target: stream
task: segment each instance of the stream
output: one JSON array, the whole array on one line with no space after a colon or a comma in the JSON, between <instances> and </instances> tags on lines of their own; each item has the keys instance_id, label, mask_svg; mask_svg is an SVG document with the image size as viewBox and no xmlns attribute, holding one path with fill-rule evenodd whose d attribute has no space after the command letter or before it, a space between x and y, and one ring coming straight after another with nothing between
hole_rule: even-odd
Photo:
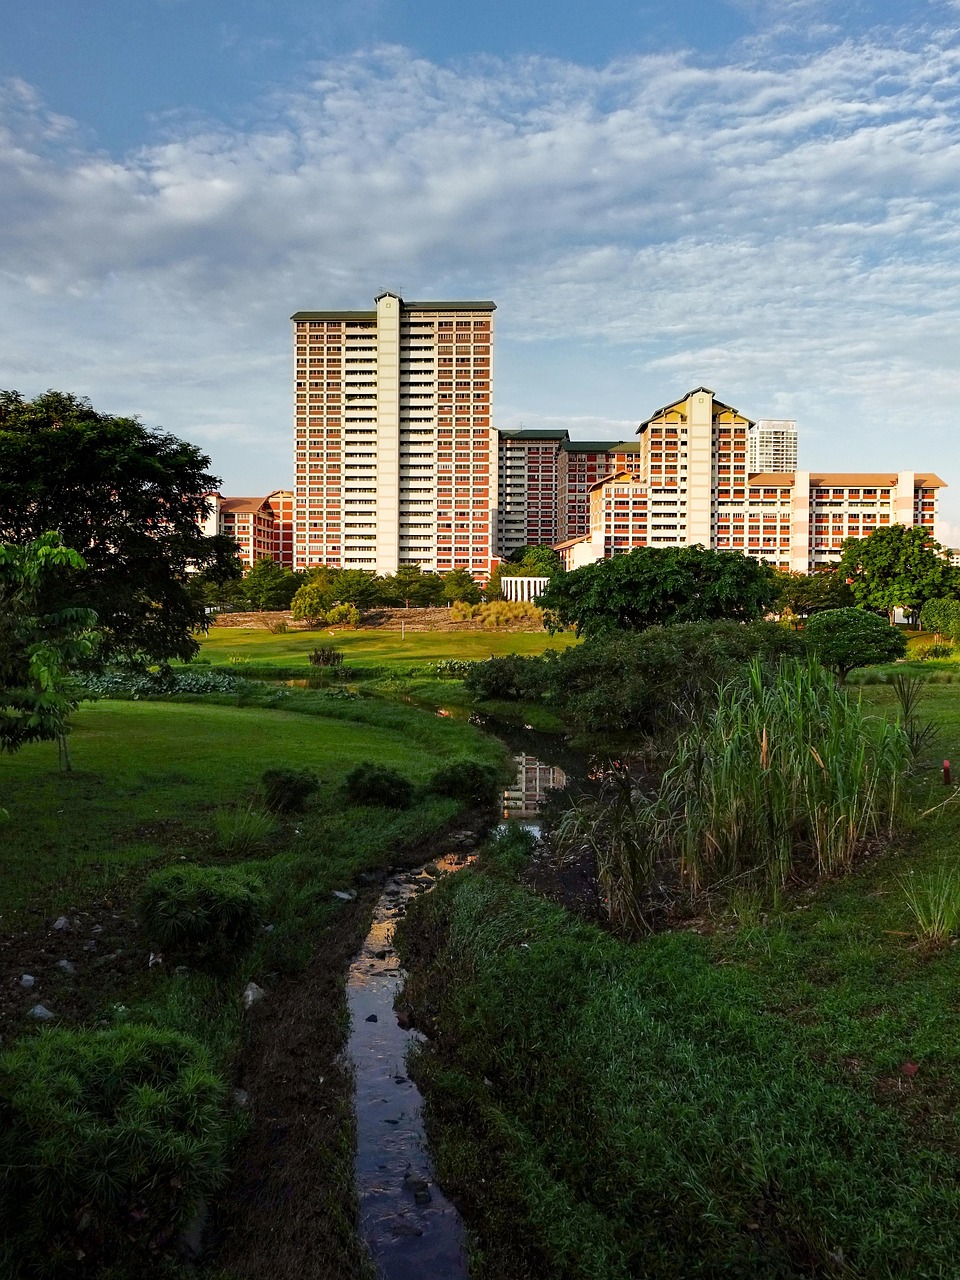
<instances>
[{"instance_id":1,"label":"stream","mask_svg":"<svg viewBox=\"0 0 960 1280\"><path fill-rule=\"evenodd\" d=\"M348 971L347 996L351 1027L347 1052L354 1069L357 1143L355 1174L360 1211L360 1230L381 1280L467 1280L466 1232L458 1212L437 1185L423 1126L421 1094L406 1072L406 1055L412 1042L423 1038L398 1018L393 1002L404 978L393 943L394 930L410 899L435 885L434 869L448 875L468 864L470 856L451 853L417 869L397 873L385 883L367 938ZM503 817L537 829L536 816L547 789L565 786L567 773L530 752L543 746L515 740L509 742L517 768L516 780L503 793Z\"/></svg>"}]
</instances>

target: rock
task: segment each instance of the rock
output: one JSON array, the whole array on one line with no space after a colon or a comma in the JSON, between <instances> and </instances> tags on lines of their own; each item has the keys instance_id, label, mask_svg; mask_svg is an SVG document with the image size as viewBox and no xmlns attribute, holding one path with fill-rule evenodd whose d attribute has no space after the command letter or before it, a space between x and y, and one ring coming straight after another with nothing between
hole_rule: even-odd
<instances>
[{"instance_id":1,"label":"rock","mask_svg":"<svg viewBox=\"0 0 960 1280\"><path fill-rule=\"evenodd\" d=\"M399 1220L391 1226L391 1234L396 1237L419 1237L423 1235L423 1228L416 1224L402 1220Z\"/></svg>"},{"instance_id":2,"label":"rock","mask_svg":"<svg viewBox=\"0 0 960 1280\"><path fill-rule=\"evenodd\" d=\"M275 924L268 924L261 927L261 931L263 934L268 935L273 933L275 929Z\"/></svg>"},{"instance_id":3,"label":"rock","mask_svg":"<svg viewBox=\"0 0 960 1280\"><path fill-rule=\"evenodd\" d=\"M185 965L179 965L174 968L173 972L174 976L186 976L189 972L189 968Z\"/></svg>"},{"instance_id":4,"label":"rock","mask_svg":"<svg viewBox=\"0 0 960 1280\"><path fill-rule=\"evenodd\" d=\"M56 967L66 974L71 975L75 974L76 968L74 964L68 959L63 958L56 962Z\"/></svg>"},{"instance_id":5,"label":"rock","mask_svg":"<svg viewBox=\"0 0 960 1280\"><path fill-rule=\"evenodd\" d=\"M417 1205L424 1205L429 1204L432 1200L432 1195L428 1189L422 1189L424 1190L419 1190L414 1193L414 1200Z\"/></svg>"},{"instance_id":6,"label":"rock","mask_svg":"<svg viewBox=\"0 0 960 1280\"><path fill-rule=\"evenodd\" d=\"M252 981L250 981L245 988L242 996L244 1007L248 1009L253 1005L266 996L267 992Z\"/></svg>"},{"instance_id":7,"label":"rock","mask_svg":"<svg viewBox=\"0 0 960 1280\"><path fill-rule=\"evenodd\" d=\"M233 1091L232 1098L235 1106L239 1109L248 1109L250 1104L249 1095L247 1091L239 1088Z\"/></svg>"},{"instance_id":8,"label":"rock","mask_svg":"<svg viewBox=\"0 0 960 1280\"><path fill-rule=\"evenodd\" d=\"M355 891L333 890L333 896L339 900L344 901L353 901L357 896Z\"/></svg>"},{"instance_id":9,"label":"rock","mask_svg":"<svg viewBox=\"0 0 960 1280\"><path fill-rule=\"evenodd\" d=\"M411 1174L407 1174L404 1179L403 1184L404 1190L414 1193L429 1191L429 1183L424 1178Z\"/></svg>"},{"instance_id":10,"label":"rock","mask_svg":"<svg viewBox=\"0 0 960 1280\"><path fill-rule=\"evenodd\" d=\"M103 925L98 924L91 927L91 933L96 934L100 934L103 930Z\"/></svg>"},{"instance_id":11,"label":"rock","mask_svg":"<svg viewBox=\"0 0 960 1280\"><path fill-rule=\"evenodd\" d=\"M54 930L61 931L69 930L70 924L69 919L62 914L54 923L52 927Z\"/></svg>"},{"instance_id":12,"label":"rock","mask_svg":"<svg viewBox=\"0 0 960 1280\"><path fill-rule=\"evenodd\" d=\"M31 989L34 987L36 980L34 976L29 974L23 974L18 982L20 986L25 989Z\"/></svg>"},{"instance_id":13,"label":"rock","mask_svg":"<svg viewBox=\"0 0 960 1280\"><path fill-rule=\"evenodd\" d=\"M378 1022L378 1017L375 1013L370 1015L364 1020L369 1023L374 1023Z\"/></svg>"},{"instance_id":14,"label":"rock","mask_svg":"<svg viewBox=\"0 0 960 1280\"><path fill-rule=\"evenodd\" d=\"M29 1015L39 1021L48 1021L53 1019L57 1016L51 1011L41 1004L39 1004L30 1009Z\"/></svg>"},{"instance_id":15,"label":"rock","mask_svg":"<svg viewBox=\"0 0 960 1280\"><path fill-rule=\"evenodd\" d=\"M98 943L94 939L90 939L84 943L83 948L86 951L96 951Z\"/></svg>"},{"instance_id":16,"label":"rock","mask_svg":"<svg viewBox=\"0 0 960 1280\"><path fill-rule=\"evenodd\" d=\"M385 950L380 950L375 953L375 958L381 961L386 960L388 956L388 952Z\"/></svg>"}]
</instances>

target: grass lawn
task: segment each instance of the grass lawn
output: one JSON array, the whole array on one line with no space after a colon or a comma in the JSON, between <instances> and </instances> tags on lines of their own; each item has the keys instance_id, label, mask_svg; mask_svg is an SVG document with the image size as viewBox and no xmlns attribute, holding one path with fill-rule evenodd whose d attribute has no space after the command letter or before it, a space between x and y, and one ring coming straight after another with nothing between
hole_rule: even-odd
<instances>
[{"instance_id":1,"label":"grass lawn","mask_svg":"<svg viewBox=\"0 0 960 1280\"><path fill-rule=\"evenodd\" d=\"M0 830L5 872L0 885L0 914L29 905L62 903L83 884L97 886L124 869L160 856L171 843L187 853L193 836L208 837L212 812L219 807L248 801L265 767L313 767L322 779L321 795L333 803L336 789L347 772L364 759L397 768L418 782L450 754L490 755L490 742L468 726L449 724L396 707L383 710L360 703L328 704L336 718L324 717L318 696L305 692L289 696L301 712L194 702L108 701L83 705L76 714L70 740L74 774L59 773L56 744L34 744L0 761L0 800L12 817Z\"/></svg>"},{"instance_id":2,"label":"grass lawn","mask_svg":"<svg viewBox=\"0 0 960 1280\"><path fill-rule=\"evenodd\" d=\"M252 628L213 628L206 637L200 637L201 655L215 664L228 663L236 657L257 665L308 667L307 656L317 646L331 645L343 651L347 665L401 668L446 659L480 660L506 654L536 655L551 649L563 649L578 641L570 632L552 636L547 632L499 632L495 631L411 632L401 639L400 632L380 631L325 630L274 635L265 630Z\"/></svg>"},{"instance_id":3,"label":"grass lawn","mask_svg":"<svg viewBox=\"0 0 960 1280\"><path fill-rule=\"evenodd\" d=\"M920 819L895 847L864 861L854 875L734 912L718 904L713 917L630 946L577 919L514 882L510 859L494 853L483 870L465 872L416 905L407 930L407 957L417 963L411 994L421 1023L434 1029L417 1069L426 1086L440 1170L448 1190L461 1197L476 1233L473 1274L480 1280L671 1278L691 1276L929 1278L954 1280L960 1255L960 948L929 945L915 938L900 880L955 861L960 843L960 800ZM916 815L947 798L938 769L943 755L960 760L960 689L933 685L923 707L942 733L915 783ZM885 714L894 707L891 689L864 688L863 699Z\"/></svg>"}]
</instances>

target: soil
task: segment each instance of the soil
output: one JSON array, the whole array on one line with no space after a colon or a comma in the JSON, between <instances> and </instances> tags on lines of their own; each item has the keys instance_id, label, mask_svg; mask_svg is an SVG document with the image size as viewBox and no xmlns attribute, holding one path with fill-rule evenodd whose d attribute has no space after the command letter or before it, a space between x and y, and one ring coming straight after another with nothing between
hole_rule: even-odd
<instances>
[{"instance_id":1,"label":"soil","mask_svg":"<svg viewBox=\"0 0 960 1280\"><path fill-rule=\"evenodd\" d=\"M540 844L520 878L523 884L537 894L559 904L581 919L606 927L609 923L597 880L595 858L588 852L583 852L576 857L559 859L548 844Z\"/></svg>"}]
</instances>

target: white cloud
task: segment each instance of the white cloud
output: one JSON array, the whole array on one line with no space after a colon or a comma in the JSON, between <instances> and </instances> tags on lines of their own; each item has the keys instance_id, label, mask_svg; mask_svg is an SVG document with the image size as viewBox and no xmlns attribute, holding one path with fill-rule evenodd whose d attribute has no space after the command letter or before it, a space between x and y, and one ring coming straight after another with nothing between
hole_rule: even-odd
<instances>
[{"instance_id":1,"label":"white cloud","mask_svg":"<svg viewBox=\"0 0 960 1280\"><path fill-rule=\"evenodd\" d=\"M749 413L798 417L810 464L934 467L957 482L953 383L960 328L960 112L960 52L934 31L825 43L814 52L771 55L747 46L721 66L674 54L623 59L599 69L533 58L439 67L393 47L325 63L305 82L256 105L253 124L166 122L167 135L122 158L98 152L19 81L0 96L0 379L29 393L51 384L87 392L104 407L139 412L209 446L230 488L289 480L289 313L298 307L367 306L380 287L399 287L409 296L493 296L510 380L499 387L504 424L575 424L582 435L617 434L674 394L705 381ZM560 366L580 368L579 385L548 373Z\"/></svg>"}]
</instances>

